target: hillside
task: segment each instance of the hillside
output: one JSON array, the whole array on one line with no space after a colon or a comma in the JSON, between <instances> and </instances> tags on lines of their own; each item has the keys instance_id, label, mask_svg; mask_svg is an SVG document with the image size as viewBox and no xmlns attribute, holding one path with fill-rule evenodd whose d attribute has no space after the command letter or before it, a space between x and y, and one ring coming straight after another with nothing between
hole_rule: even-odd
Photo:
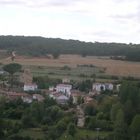
<instances>
[{"instance_id":1,"label":"hillside","mask_svg":"<svg viewBox=\"0 0 140 140\"><path fill-rule=\"evenodd\" d=\"M140 61L140 45L138 44L131 44L111 43L101 43L97 42L93 43L89 42L83 42L76 40L66 40L57 38L55 39L51 38L35 37L15 36L0 36L0 50L7 50L7 52L15 51L19 54L22 55L41 56L47 56L47 54L53 54L54 57L58 57L60 53L61 54L79 54L83 56L89 55L94 56L125 56L124 60L125 59L135 61Z\"/></svg>"}]
</instances>

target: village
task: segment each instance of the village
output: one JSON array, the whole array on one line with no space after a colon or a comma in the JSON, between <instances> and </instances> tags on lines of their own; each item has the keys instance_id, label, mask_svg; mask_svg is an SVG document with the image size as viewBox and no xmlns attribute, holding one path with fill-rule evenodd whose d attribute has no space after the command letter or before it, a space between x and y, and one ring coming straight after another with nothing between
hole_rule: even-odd
<instances>
[{"instance_id":1,"label":"village","mask_svg":"<svg viewBox=\"0 0 140 140\"><path fill-rule=\"evenodd\" d=\"M139 107L139 85L136 81L118 80L109 79L104 80L91 77L90 79L76 81L65 74L62 79L55 78L51 78L47 75L39 76L41 75L34 75L30 69L20 64L16 63L9 63L11 64L2 65L0 71L0 112L1 120L6 127L4 127L0 130L4 137L10 138L10 140L18 140L22 139L29 140L61 140L67 139L68 140L111 140L113 136L117 137L119 135L114 131L121 128L121 131L125 131L120 126L125 125L116 118L121 115L124 110L126 115L133 111L132 105L130 100L135 103L136 101L136 112ZM119 123L119 126L115 129L115 123ZM132 116L129 116L130 119L126 120L128 124ZM123 104L123 100L127 100L125 104ZM132 136L127 136L123 135L123 137L130 137Z\"/></svg>"},{"instance_id":2,"label":"village","mask_svg":"<svg viewBox=\"0 0 140 140\"><path fill-rule=\"evenodd\" d=\"M49 88L47 89L39 89L37 84L33 82L33 77L30 71L30 69L24 69L23 73L20 74L18 80L22 82L23 84L18 87L14 88L11 89L3 86L4 83L1 84L0 96L3 97L5 97L8 102L8 100L13 101L19 99L20 99L25 103L30 104L35 101L39 102L43 102L44 101L46 96L55 100L58 105L62 105L63 106L67 105L71 102L75 107L77 114L78 119L77 124L77 126L81 128L84 127L85 122L85 118L84 109L85 105L92 104L96 105L97 103L96 98L101 94L106 91L110 92L113 94L110 96L116 96L118 95L113 93L118 93L120 88L120 84L107 83L100 82L96 82L92 83L92 88L88 90L90 91L87 93L73 88L74 85L72 85L70 80L66 78L62 79L62 82L57 84L55 85L57 86L49 86ZM1 75L3 75L5 72L6 71L1 71ZM5 85L7 84L6 82ZM18 88L18 92L17 90Z\"/></svg>"},{"instance_id":3,"label":"village","mask_svg":"<svg viewBox=\"0 0 140 140\"><path fill-rule=\"evenodd\" d=\"M2 88L2 85L1 88L0 95L5 97L10 100L18 99L19 98L23 100L23 102L30 103L32 103L34 99L35 100L41 102L39 101L43 101L45 96L50 96L48 97L52 98L57 101L58 104L67 104L70 98L72 98L73 104L77 105L80 98L83 99L83 103L87 104L95 101L94 98L95 97L99 95L104 91L113 91L118 92L120 87L120 84L115 85L112 83L102 83L96 82L92 84L92 89L89 89L89 93L82 92L78 90L74 89L72 84L70 84L70 80L66 78L62 79L62 83L60 83L55 86L51 86L47 89L39 89L37 84L32 81L33 78L29 69L26 69L22 75L21 74L20 78L24 84L23 87L19 87L21 88L20 90L21 92L14 91L12 88L11 92L8 88ZM2 72L1 70L1 76L4 72L4 71ZM37 92L38 90L40 93L39 95ZM29 94L29 92L32 92L32 94Z\"/></svg>"},{"instance_id":4,"label":"village","mask_svg":"<svg viewBox=\"0 0 140 140\"><path fill-rule=\"evenodd\" d=\"M126 118L127 123L133 122L131 117L128 113L133 111L132 104L131 102L136 103L136 113L139 108L139 82L130 80L98 79L94 77L87 79L75 81L75 80L65 75L61 78L53 78L46 75L34 75L32 71L28 68L23 65L16 63L9 63L1 66L0 73L0 109L1 107L0 115L4 124L7 127L2 128L3 137L8 137L12 140L24 138L27 140L26 136L31 138L28 140L42 140L46 139L55 140L62 140L66 139L71 140L75 139L76 140L93 140L97 139L102 140L111 140L113 136L117 137L119 135L114 131L121 128L119 125L116 129L114 124L119 123L121 126L120 118L118 121L116 116L120 116L124 110L126 117L128 114L129 119ZM132 136L124 136L126 138ZM123 103L125 99L126 103ZM56 132L54 135L54 131Z\"/></svg>"}]
</instances>

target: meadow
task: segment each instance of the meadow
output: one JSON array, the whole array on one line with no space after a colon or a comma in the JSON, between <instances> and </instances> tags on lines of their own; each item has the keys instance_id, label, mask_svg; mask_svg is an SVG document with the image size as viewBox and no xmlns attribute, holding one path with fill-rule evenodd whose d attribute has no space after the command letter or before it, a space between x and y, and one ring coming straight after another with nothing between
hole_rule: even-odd
<instances>
[{"instance_id":1,"label":"meadow","mask_svg":"<svg viewBox=\"0 0 140 140\"><path fill-rule=\"evenodd\" d=\"M75 78L80 77L82 78L91 77L95 75L99 76L124 76L128 77L128 76L140 78L140 62L134 62L117 60L113 60L108 57L101 57L89 56L83 57L79 55L62 55L57 59L41 57L29 57L17 56L15 60L15 63L19 63L23 65L26 68L30 68L33 75L48 75L52 77L58 77L56 78L65 77L70 77ZM11 59L10 58L0 59L0 63L5 64L11 63Z\"/></svg>"}]
</instances>

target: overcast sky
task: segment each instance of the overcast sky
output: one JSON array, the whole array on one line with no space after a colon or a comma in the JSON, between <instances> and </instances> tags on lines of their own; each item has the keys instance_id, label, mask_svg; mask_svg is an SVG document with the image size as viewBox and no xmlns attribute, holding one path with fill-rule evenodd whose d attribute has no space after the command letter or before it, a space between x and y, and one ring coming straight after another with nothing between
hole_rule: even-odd
<instances>
[{"instance_id":1,"label":"overcast sky","mask_svg":"<svg viewBox=\"0 0 140 140\"><path fill-rule=\"evenodd\" d=\"M54 38L75 39L85 41L90 41L109 42L136 43L140 43L140 0L0 0L0 35L16 35L37 36L50 37Z\"/></svg>"}]
</instances>

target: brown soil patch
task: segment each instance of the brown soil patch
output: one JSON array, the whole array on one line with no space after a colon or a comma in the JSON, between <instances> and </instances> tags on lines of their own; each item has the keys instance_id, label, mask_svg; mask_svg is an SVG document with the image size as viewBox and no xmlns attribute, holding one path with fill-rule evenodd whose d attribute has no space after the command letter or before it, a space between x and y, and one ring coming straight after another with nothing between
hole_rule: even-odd
<instances>
[{"instance_id":1,"label":"brown soil patch","mask_svg":"<svg viewBox=\"0 0 140 140\"><path fill-rule=\"evenodd\" d=\"M67 65L71 67L75 67L79 64L80 65L86 64L89 65L91 64L99 67L103 67L106 68L106 73L112 75L130 76L140 77L140 62L132 62L126 61L112 60L106 57L94 57L92 56L82 57L78 55L62 55L58 58L60 59L56 59L40 58L31 58L21 57L21 56L16 58L15 62L25 65L29 65L46 66L62 66ZM0 61L6 64L11 62L12 61L8 59L4 59Z\"/></svg>"}]
</instances>

